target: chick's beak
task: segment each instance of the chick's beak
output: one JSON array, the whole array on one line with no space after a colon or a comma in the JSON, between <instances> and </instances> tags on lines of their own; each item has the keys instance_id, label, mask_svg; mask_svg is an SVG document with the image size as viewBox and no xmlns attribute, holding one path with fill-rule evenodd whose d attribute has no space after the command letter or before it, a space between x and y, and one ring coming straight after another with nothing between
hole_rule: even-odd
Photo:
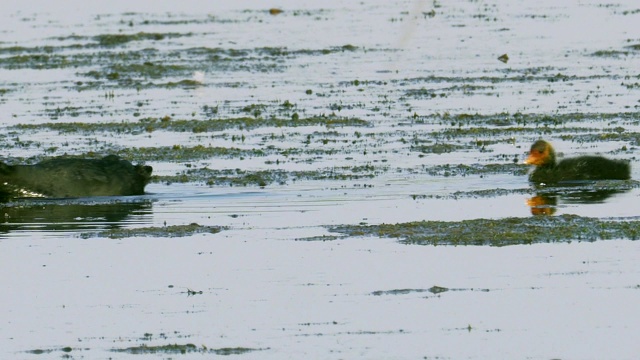
<instances>
[{"instance_id":1,"label":"chick's beak","mask_svg":"<svg viewBox=\"0 0 640 360\"><path fill-rule=\"evenodd\" d=\"M523 163L529 165L541 165L543 162L543 156L538 154L533 154L535 153L531 152L528 157L529 158L525 159Z\"/></svg>"},{"instance_id":2,"label":"chick's beak","mask_svg":"<svg viewBox=\"0 0 640 360\"><path fill-rule=\"evenodd\" d=\"M530 155L523 161L523 164L531 165L533 161L533 157L534 156Z\"/></svg>"}]
</instances>

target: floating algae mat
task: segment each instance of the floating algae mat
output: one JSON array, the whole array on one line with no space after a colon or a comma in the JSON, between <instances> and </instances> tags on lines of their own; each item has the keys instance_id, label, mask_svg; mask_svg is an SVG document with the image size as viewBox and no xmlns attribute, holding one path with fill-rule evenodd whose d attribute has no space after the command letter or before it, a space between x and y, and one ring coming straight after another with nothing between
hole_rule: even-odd
<instances>
[{"instance_id":1,"label":"floating algae mat","mask_svg":"<svg viewBox=\"0 0 640 360\"><path fill-rule=\"evenodd\" d=\"M476 219L457 222L433 221L425 221L395 224L367 225L346 225L328 228L330 231L350 236L372 236L398 238L402 243L425 245L483 245L500 246L525 244L580 241L590 241L614 239L625 239L638 240L640 236L640 220L634 219L624 219L606 220L582 217L573 215L562 215L555 217L505 218L496 220L482 219Z\"/></svg>"},{"instance_id":2,"label":"floating algae mat","mask_svg":"<svg viewBox=\"0 0 640 360\"><path fill-rule=\"evenodd\" d=\"M210 349L205 346L199 347L193 344L171 344L169 345L158 345L154 346L150 345L145 345L120 349L113 349L112 352L135 354L181 354L194 353L205 354L228 355L239 355L250 352L260 350L262 349L239 348L228 348Z\"/></svg>"},{"instance_id":3,"label":"floating algae mat","mask_svg":"<svg viewBox=\"0 0 640 360\"><path fill-rule=\"evenodd\" d=\"M202 226L194 223L187 225L177 225L162 227L149 227L130 229L113 229L96 233L84 233L80 236L84 238L95 237L121 238L136 237L182 237L202 233L207 233L214 234L221 231L220 227Z\"/></svg>"}]
</instances>

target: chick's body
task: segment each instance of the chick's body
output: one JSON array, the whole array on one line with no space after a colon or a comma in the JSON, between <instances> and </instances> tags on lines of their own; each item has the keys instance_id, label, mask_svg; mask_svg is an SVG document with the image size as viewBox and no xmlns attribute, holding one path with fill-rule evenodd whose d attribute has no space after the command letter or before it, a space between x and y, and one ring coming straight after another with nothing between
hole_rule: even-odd
<instances>
[{"instance_id":1,"label":"chick's body","mask_svg":"<svg viewBox=\"0 0 640 360\"><path fill-rule=\"evenodd\" d=\"M595 180L626 180L630 178L630 166L628 162L623 160L615 160L609 159L599 156L581 156L557 161L555 151L549 142L542 140L538 140L532 145L528 157L524 163L536 166L535 170L530 174L529 179L531 182L542 183L556 183L566 181Z\"/></svg>"}]
</instances>

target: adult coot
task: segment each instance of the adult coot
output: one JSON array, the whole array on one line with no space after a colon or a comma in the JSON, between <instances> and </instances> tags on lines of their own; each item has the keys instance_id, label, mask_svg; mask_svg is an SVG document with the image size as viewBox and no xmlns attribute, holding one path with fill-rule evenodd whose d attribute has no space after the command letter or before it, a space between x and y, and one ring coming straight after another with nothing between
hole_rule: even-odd
<instances>
[{"instance_id":1,"label":"adult coot","mask_svg":"<svg viewBox=\"0 0 640 360\"><path fill-rule=\"evenodd\" d=\"M10 165L0 162L0 193L9 194L13 196L80 197L91 196L116 196L139 195L144 193L144 188L149 182L152 171L152 166L135 165L114 155L110 155L100 159L83 159L59 157L44 161L34 165Z\"/></svg>"}]
</instances>

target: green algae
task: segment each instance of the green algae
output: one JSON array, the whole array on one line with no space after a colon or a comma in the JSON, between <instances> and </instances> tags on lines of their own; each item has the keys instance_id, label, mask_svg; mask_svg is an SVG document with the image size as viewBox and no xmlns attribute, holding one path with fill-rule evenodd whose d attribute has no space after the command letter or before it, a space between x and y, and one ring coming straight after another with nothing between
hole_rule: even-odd
<instances>
[{"instance_id":1,"label":"green algae","mask_svg":"<svg viewBox=\"0 0 640 360\"><path fill-rule=\"evenodd\" d=\"M80 115L81 108L79 107L66 106L64 107L60 107L49 109L45 109L45 113L53 120L57 120L59 117L64 116L79 117Z\"/></svg>"},{"instance_id":2,"label":"green algae","mask_svg":"<svg viewBox=\"0 0 640 360\"><path fill-rule=\"evenodd\" d=\"M638 133L627 131L625 125L636 126L640 124L640 113L624 112L611 114L591 113L560 114L552 116L540 114L507 113L491 114L467 114L463 113L454 115L448 113L424 115L414 115L411 123L418 124L438 123L446 127L426 134L422 137L427 140L414 141L413 151L419 151L425 153L443 153L474 148L473 142L482 145L498 142L512 143L516 137L521 137L527 135L535 135L543 137L562 132L561 139L586 142L617 140L637 143L640 138ZM588 123L594 121L608 121L610 126L605 127L594 133L592 128L578 125L582 123ZM462 139L466 141L461 144L453 144L446 142L453 139Z\"/></svg>"},{"instance_id":3,"label":"green algae","mask_svg":"<svg viewBox=\"0 0 640 360\"><path fill-rule=\"evenodd\" d=\"M458 138L470 138L486 137L493 138L503 136L522 136L526 134L540 134L541 136L546 133L543 129L542 133L538 127L527 127L519 126L517 127L489 128L483 127L455 128L449 128L429 134L429 137L436 139L442 139L446 140ZM580 131L585 129L573 130L576 131ZM547 133L551 133L550 129Z\"/></svg>"},{"instance_id":4,"label":"green algae","mask_svg":"<svg viewBox=\"0 0 640 360\"><path fill-rule=\"evenodd\" d=\"M191 132L196 133L213 132L231 129L252 129L264 127L297 127L314 126L337 127L352 126L357 127L370 126L369 122L361 119L329 116L314 117L293 119L273 118L262 118L248 117L201 120L188 120L172 119L168 117L162 118L144 118L137 122L108 122L94 123L72 122L57 122L37 124L20 124L9 127L10 129L23 130L34 130L47 129L57 131L61 133L79 133L90 134L102 132L111 132L119 134L136 134L161 130L179 132Z\"/></svg>"},{"instance_id":5,"label":"green algae","mask_svg":"<svg viewBox=\"0 0 640 360\"><path fill-rule=\"evenodd\" d=\"M501 174L508 173L517 176L521 176L526 175L530 167L511 162L509 163L483 164L449 164L429 166L423 165L422 171L430 175L435 176L453 177L458 176L485 175L492 174Z\"/></svg>"},{"instance_id":6,"label":"green algae","mask_svg":"<svg viewBox=\"0 0 640 360\"><path fill-rule=\"evenodd\" d=\"M455 114L447 112L422 115L414 114L414 123L437 123L452 127L449 131L453 133L460 130L461 127L478 127L477 131L484 130L482 128L489 126L494 126L498 128L489 130L510 131L515 132L544 127L552 127L556 131L555 127L562 126L564 131L566 129L572 132L579 131L592 131L592 129L582 127L574 128L568 127L569 124L581 122L588 122L596 120L618 121L624 121L634 125L640 124L640 114L636 112L598 113L586 113L588 112L555 114L551 115L536 113L508 113L504 112L500 113L478 114L461 113Z\"/></svg>"},{"instance_id":7,"label":"green algae","mask_svg":"<svg viewBox=\"0 0 640 360\"><path fill-rule=\"evenodd\" d=\"M454 85L447 87L438 87L437 90L432 89L428 89L424 87L417 89L409 89L405 91L404 96L406 97L418 99L434 99L439 97L442 98L446 97L454 93L461 93L465 95L475 95L483 92L488 93L496 90L494 85L483 85L463 84L461 85Z\"/></svg>"},{"instance_id":8,"label":"green algae","mask_svg":"<svg viewBox=\"0 0 640 360\"><path fill-rule=\"evenodd\" d=\"M175 182L203 182L210 186L255 186L264 187L272 183L285 184L288 180L292 178L292 174L288 172L280 170L269 170L251 171L239 169L232 169L214 170L206 168L201 168L197 169L188 169L175 176L163 177L159 179L168 183Z\"/></svg>"},{"instance_id":9,"label":"green algae","mask_svg":"<svg viewBox=\"0 0 640 360\"><path fill-rule=\"evenodd\" d=\"M37 349L29 350L25 351L26 353L38 355L47 354L57 351L59 351L63 353L62 358L70 358L70 355L66 355L74 350L74 348L67 346L59 349Z\"/></svg>"},{"instance_id":10,"label":"green algae","mask_svg":"<svg viewBox=\"0 0 640 360\"><path fill-rule=\"evenodd\" d=\"M222 356L231 355L239 355L244 354L249 352L267 350L265 349L257 349L253 348L235 347L233 348L229 347L225 347L227 348L212 349L209 351L219 355L224 355Z\"/></svg>"},{"instance_id":11,"label":"green algae","mask_svg":"<svg viewBox=\"0 0 640 360\"><path fill-rule=\"evenodd\" d=\"M175 145L174 146L158 147L141 147L129 149L123 149L114 151L114 153L124 158L134 158L140 161L170 161L174 162L181 161L187 161L205 159L213 157L234 158L257 157L266 156L266 151L259 149L245 149L218 147L207 147L200 145L190 147Z\"/></svg>"},{"instance_id":12,"label":"green algae","mask_svg":"<svg viewBox=\"0 0 640 360\"><path fill-rule=\"evenodd\" d=\"M239 355L255 351L266 350L262 349L239 347L209 348L203 345L199 347L193 344L186 344L151 345L144 345L118 349L120 348L111 349L112 352L135 354L184 354L191 353L212 354L225 356L226 355Z\"/></svg>"},{"instance_id":13,"label":"green algae","mask_svg":"<svg viewBox=\"0 0 640 360\"><path fill-rule=\"evenodd\" d=\"M611 239L627 239L636 240L640 238L640 220L634 219L611 219L607 220L573 215L561 215L554 217L545 216L541 217L491 219L475 219L459 221L422 221L393 224L367 225L344 225L329 227L329 231L351 237L356 236L368 236L398 238L401 243L424 245L451 245L500 246L545 243L606 240Z\"/></svg>"},{"instance_id":14,"label":"green algae","mask_svg":"<svg viewBox=\"0 0 640 360\"><path fill-rule=\"evenodd\" d=\"M640 133L624 131L624 128L615 128L610 131L606 131L595 133L573 134L560 136L561 139L568 140L579 143L590 143L608 141L629 142L631 145L640 146Z\"/></svg>"},{"instance_id":15,"label":"green algae","mask_svg":"<svg viewBox=\"0 0 640 360\"><path fill-rule=\"evenodd\" d=\"M425 289L395 289L391 290L380 290L374 291L370 294L376 296L391 295L404 295L412 293L419 293L426 292L429 290Z\"/></svg>"},{"instance_id":16,"label":"green algae","mask_svg":"<svg viewBox=\"0 0 640 360\"><path fill-rule=\"evenodd\" d=\"M21 69L25 68L34 69L46 69L63 68L73 66L74 60L70 57L59 55L37 54L18 55L0 58L0 67L10 69Z\"/></svg>"},{"instance_id":17,"label":"green algae","mask_svg":"<svg viewBox=\"0 0 640 360\"><path fill-rule=\"evenodd\" d=\"M364 49L351 45L344 45L342 46L336 46L320 49L290 49L286 47L258 47L249 49L235 48L218 48L200 47L185 49L184 52L189 55L196 56L205 56L212 60L222 60L226 58L247 58L258 57L263 60L267 60L270 58L291 58L302 55L309 56L327 55L335 53L339 53L347 51L351 52Z\"/></svg>"},{"instance_id":18,"label":"green algae","mask_svg":"<svg viewBox=\"0 0 640 360\"><path fill-rule=\"evenodd\" d=\"M188 74L192 71L189 67L182 65L155 63L148 61L141 63L114 64L106 67L99 71L93 70L80 75L93 78L97 80L102 79L124 81L131 81L130 77L147 78L159 78L167 76L172 76Z\"/></svg>"},{"instance_id":19,"label":"green algae","mask_svg":"<svg viewBox=\"0 0 640 360\"><path fill-rule=\"evenodd\" d=\"M34 48L12 56L0 57L0 68L13 69L51 69L74 68L81 69L90 67L101 66L107 69L106 74L108 74L108 69L116 63L140 62L157 60L159 62L163 62L163 57L157 50L153 49L132 50L124 52L113 52L109 51L85 53L81 52L77 53L66 53L58 51L48 53L46 49L38 48ZM80 75L87 74L92 77L96 77L97 72L88 72L90 73L79 72Z\"/></svg>"},{"instance_id":20,"label":"green algae","mask_svg":"<svg viewBox=\"0 0 640 360\"><path fill-rule=\"evenodd\" d=\"M403 289L381 290L373 291L370 295L376 296L399 295L405 295L415 293L421 293L428 292L435 295L451 291L474 291L489 292L491 289L481 288L449 288L435 285L427 289L417 288L419 289Z\"/></svg>"},{"instance_id":21,"label":"green algae","mask_svg":"<svg viewBox=\"0 0 640 360\"><path fill-rule=\"evenodd\" d=\"M171 183L201 182L211 186L257 186L264 187L274 183L282 185L291 182L306 180L356 180L369 179L373 178L383 170L374 167L366 168L360 167L354 168L346 166L327 169L304 171L287 171L278 169L251 171L238 168L234 169L216 169L200 168L188 169L178 174L169 176L159 176L155 177L156 181Z\"/></svg>"},{"instance_id":22,"label":"green algae","mask_svg":"<svg viewBox=\"0 0 640 360\"><path fill-rule=\"evenodd\" d=\"M302 241L331 241L338 240L342 237L339 236L331 235L321 235L317 236L303 238L299 238L295 240Z\"/></svg>"},{"instance_id":23,"label":"green algae","mask_svg":"<svg viewBox=\"0 0 640 360\"><path fill-rule=\"evenodd\" d=\"M186 36L192 36L192 33L185 34L175 33L153 33L139 32L132 34L102 34L94 36L93 39L101 46L109 47L121 45L129 42L136 41L158 41L163 40L167 38L174 38Z\"/></svg>"},{"instance_id":24,"label":"green algae","mask_svg":"<svg viewBox=\"0 0 640 360\"><path fill-rule=\"evenodd\" d=\"M224 228L215 226L204 226L194 223L187 225L178 225L159 227L149 227L129 229L117 228L94 233L81 233L80 237L84 238L101 237L116 239L135 237L171 237L169 238L191 236L197 234L214 234L219 232Z\"/></svg>"},{"instance_id":25,"label":"green algae","mask_svg":"<svg viewBox=\"0 0 640 360\"><path fill-rule=\"evenodd\" d=\"M0 47L0 54L10 55L0 58L0 68L15 69L48 69L75 68L79 69L79 75L96 79L115 80L123 74L147 74L151 77L158 77L162 75L178 75L186 71L256 71L261 72L282 71L286 68L284 61L304 56L325 56L337 53L365 50L352 45L337 46L321 49L288 49L284 47L233 48L212 48L202 47L165 51L150 47L143 49L129 49L117 52L100 50L104 48L112 48L138 41L159 41L167 39L194 35L190 33L183 34L175 33L150 33L141 32L133 34L103 34L92 37L76 37L72 40L85 40L87 43L61 46L24 47L20 46ZM158 68L145 67L144 63L153 64ZM167 61L174 61L172 65L165 65ZM96 68L89 71L81 71L87 68ZM78 52L78 50L92 50L89 52ZM120 87L126 86L126 83L120 83ZM148 88L154 84L147 84Z\"/></svg>"},{"instance_id":26,"label":"green algae","mask_svg":"<svg viewBox=\"0 0 640 360\"><path fill-rule=\"evenodd\" d=\"M115 52L102 49L116 48L137 41L150 41L154 42L194 34L160 33L150 33L141 32L133 34L103 34L92 37L74 37L74 41L83 40L87 43L61 46L19 47L0 47L0 53L9 55L0 58L0 68L13 69L56 69L71 68L78 69L78 75L88 77L98 81L83 83L75 87L79 90L97 89L106 87L117 88L135 87L142 88L167 87L167 83L145 83L133 81L136 76L143 78L158 78L162 76L183 76L194 71L215 72L243 71L250 72L283 72L286 68L286 61L305 56L327 56L335 53L365 50L351 45L338 46L322 49L301 49L291 50L284 47L273 48L269 47L240 49L234 48L208 48L204 47L175 50L161 50L150 47L143 49L131 49Z\"/></svg>"},{"instance_id":27,"label":"green algae","mask_svg":"<svg viewBox=\"0 0 640 360\"><path fill-rule=\"evenodd\" d=\"M436 144L425 145L421 145L411 146L411 151L418 151L422 153L433 154L440 154L453 152L462 149L469 149L469 146L449 144L450 143L434 143Z\"/></svg>"},{"instance_id":28,"label":"green algae","mask_svg":"<svg viewBox=\"0 0 640 360\"><path fill-rule=\"evenodd\" d=\"M597 57L613 57L615 58L623 56L627 56L631 53L627 51L613 50L600 50L591 54L592 56Z\"/></svg>"},{"instance_id":29,"label":"green algae","mask_svg":"<svg viewBox=\"0 0 640 360\"><path fill-rule=\"evenodd\" d=\"M552 67L530 67L518 69L511 68L499 70L505 76L444 76L434 75L410 78L385 80L393 84L437 84L439 89L444 84L463 84L458 87L449 87L453 90L463 90L467 86L472 86L468 89L473 89L474 84L480 83L482 88L488 84L511 83L525 82L529 83L540 82L547 82L552 83L556 82L579 81L584 81L609 78L607 75L567 75L560 73L552 73L558 70ZM385 82L377 81L373 81L369 84L374 84L383 85ZM419 94L421 89L413 89ZM427 90L426 94L430 94L430 91L425 87Z\"/></svg>"},{"instance_id":30,"label":"green algae","mask_svg":"<svg viewBox=\"0 0 640 360\"><path fill-rule=\"evenodd\" d=\"M184 33L170 32L157 33L147 32L139 32L127 34L122 33L110 34L100 34L92 36L84 36L75 34L66 36L58 36L50 39L62 42L74 41L76 44L65 46L26 47L22 46L16 46L0 48L0 53L5 52L41 52L45 51L50 53L71 48L83 48L92 49L96 47L113 47L123 45L130 42L143 41L159 41L169 39L194 36L191 32Z\"/></svg>"}]
</instances>

